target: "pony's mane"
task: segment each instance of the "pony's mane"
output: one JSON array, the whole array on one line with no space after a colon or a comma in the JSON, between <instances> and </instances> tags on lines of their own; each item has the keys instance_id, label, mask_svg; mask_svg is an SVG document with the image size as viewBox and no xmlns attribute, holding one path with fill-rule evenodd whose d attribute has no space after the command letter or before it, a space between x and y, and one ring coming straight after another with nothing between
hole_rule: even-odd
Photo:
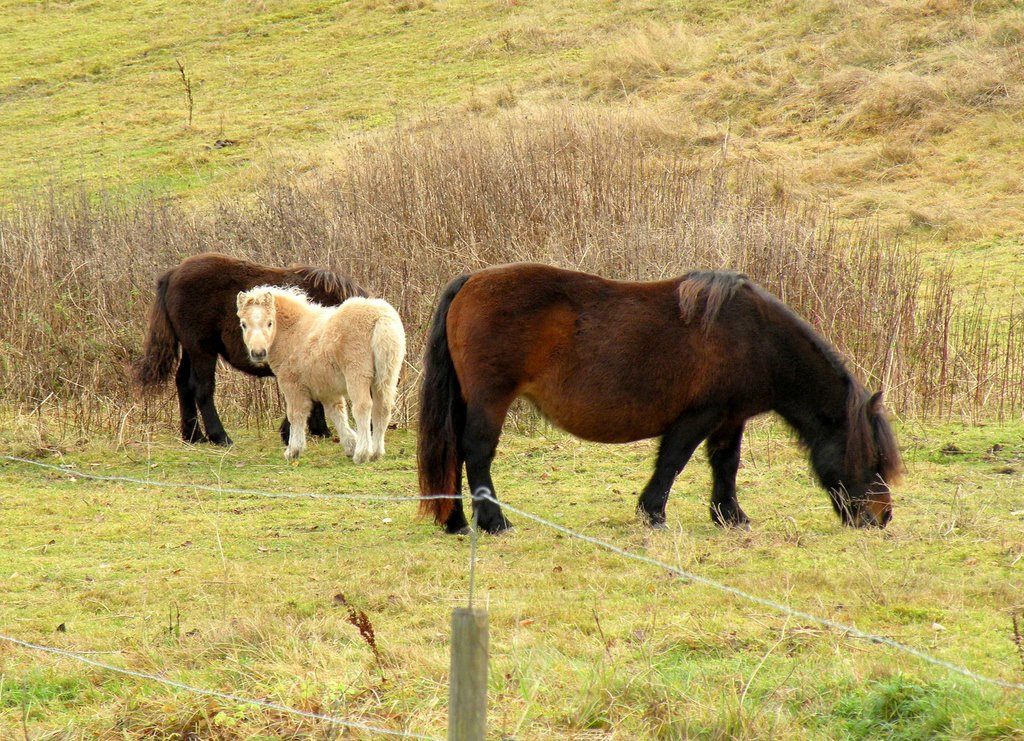
<instances>
[{"instance_id":1,"label":"pony's mane","mask_svg":"<svg viewBox=\"0 0 1024 741\"><path fill-rule=\"evenodd\" d=\"M891 485L899 482L903 472L903 465L894 434L888 421L880 406L879 398L869 393L862 385L855 381L848 398L847 413L847 425L848 435L845 461L848 468L861 475L864 461L877 459L879 463L879 474L887 484Z\"/></svg>"},{"instance_id":2,"label":"pony's mane","mask_svg":"<svg viewBox=\"0 0 1024 741\"><path fill-rule=\"evenodd\" d=\"M329 270L310 266L293 266L288 269L312 289L320 291L335 299L339 304L350 297L367 297L369 293L349 279Z\"/></svg>"},{"instance_id":3,"label":"pony's mane","mask_svg":"<svg viewBox=\"0 0 1024 741\"><path fill-rule=\"evenodd\" d=\"M897 484L902 475L903 465L894 434L879 402L849 370L838 352L804 319L775 297L758 286L753 286L762 299L769 301L796 326L814 349L822 356L837 375L846 382L848 388L846 415L847 443L844 458L845 469L858 477L864 474L865 461L879 460L879 473L888 484Z\"/></svg>"},{"instance_id":4,"label":"pony's mane","mask_svg":"<svg viewBox=\"0 0 1024 741\"><path fill-rule=\"evenodd\" d=\"M722 308L749 279L741 273L718 271L693 271L684 275L677 289L677 296L681 319L686 323L691 323L700 318L702 331L708 332Z\"/></svg>"},{"instance_id":5,"label":"pony's mane","mask_svg":"<svg viewBox=\"0 0 1024 741\"><path fill-rule=\"evenodd\" d=\"M865 461L879 460L880 474L888 484L899 482L903 469L902 462L893 432L875 397L852 375L836 350L805 320L781 301L742 274L718 271L695 271L685 275L677 290L681 316L684 322L691 323L699 317L703 331L707 332L724 305L744 286L748 286L761 300L769 303L791 323L847 386L846 422L847 442L844 461L847 470L858 476L862 475Z\"/></svg>"}]
</instances>

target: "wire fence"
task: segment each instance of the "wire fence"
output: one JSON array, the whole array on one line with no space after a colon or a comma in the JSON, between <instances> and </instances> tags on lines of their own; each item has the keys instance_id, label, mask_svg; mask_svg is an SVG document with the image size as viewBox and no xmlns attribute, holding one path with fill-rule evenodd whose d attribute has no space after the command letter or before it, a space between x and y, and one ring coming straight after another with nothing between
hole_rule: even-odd
<instances>
[{"instance_id":1,"label":"wire fence","mask_svg":"<svg viewBox=\"0 0 1024 741\"><path fill-rule=\"evenodd\" d=\"M1024 684L987 676L887 637L866 632L852 625L808 613L644 555L633 553L608 542L573 530L505 502L500 502L502 508L566 536L608 551L625 558L659 568L675 575L740 599L844 634L849 637L884 646L977 682L1009 690L1024 691ZM64 475L100 481L127 483L158 488L184 489L278 499L300 499L304 498L380 502L417 502L423 499L454 499L454 495L416 496L303 492L270 492L261 490L232 488L211 485L92 474L65 466L59 466L12 456L2 456L2 460L59 472ZM93 660L74 652L27 642L0 633L0 640L24 648L53 654L106 670L162 684L189 692L260 707L384 735L430 740L435 737L373 727L369 725L332 716L306 712L274 703L196 687L155 675L125 669ZM472 608L477 544L477 527L474 513L469 564L468 602ZM499 502L488 489L477 489L471 497L476 501Z\"/></svg>"},{"instance_id":2,"label":"wire fence","mask_svg":"<svg viewBox=\"0 0 1024 741\"><path fill-rule=\"evenodd\" d=\"M386 729L355 721L344 719L329 715L305 711L276 703L193 686L157 675L132 670L97 661L77 653L53 647L36 644L5 635L0 634L0 640L24 648L54 655L69 659L97 668L114 673L153 682L199 695L218 698L242 705L251 705L283 713L383 735L432 741L442 741L436 737L408 732Z\"/></svg>"}]
</instances>

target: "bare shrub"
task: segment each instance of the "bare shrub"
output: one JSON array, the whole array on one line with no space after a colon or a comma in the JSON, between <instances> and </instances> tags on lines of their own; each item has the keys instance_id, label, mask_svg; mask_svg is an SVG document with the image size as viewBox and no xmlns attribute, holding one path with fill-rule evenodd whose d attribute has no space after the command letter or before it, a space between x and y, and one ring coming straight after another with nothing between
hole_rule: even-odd
<instances>
[{"instance_id":1,"label":"bare shrub","mask_svg":"<svg viewBox=\"0 0 1024 741\"><path fill-rule=\"evenodd\" d=\"M486 265L519 260L541 261L624 279L655 279L702 267L744 270L813 323L871 386L885 385L890 402L901 412L1007 416L1021 410L1022 358L1020 316L997 316L980 295L957 299L949 269L926 272L914 254L883 238L871 225L847 229L825 207L790 199L778 180L751 166L702 163L682 158L657 125L636 116L601 116L556 112L464 125L423 125L364 139L346 152L340 169L301 176L269 175L244 202L223 201L205 209L171 204L156 198L23 200L0 213L0 380L3 402L56 411L77 430L118 429L145 421L168 425L176 406L168 397L143 410L129 385L128 365L141 350L145 316L157 275L186 256L213 249L271 264L317 264L346 274L395 305L405 320L409 341L409 366L398 421L409 422L423 338L439 290L454 276ZM277 407L272 384L222 372L220 397L226 412L253 424Z\"/></svg>"}]
</instances>

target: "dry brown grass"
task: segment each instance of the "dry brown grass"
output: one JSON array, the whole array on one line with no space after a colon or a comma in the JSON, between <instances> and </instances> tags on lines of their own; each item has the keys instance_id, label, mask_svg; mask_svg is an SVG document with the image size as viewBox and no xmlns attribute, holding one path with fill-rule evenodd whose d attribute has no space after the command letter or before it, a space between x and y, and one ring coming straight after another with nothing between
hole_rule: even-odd
<instances>
[{"instance_id":1,"label":"dry brown grass","mask_svg":"<svg viewBox=\"0 0 1024 741\"><path fill-rule=\"evenodd\" d=\"M684 4L674 20L656 17L610 34L608 44L572 67L565 77L589 96L614 102L624 98L656 108L678 123L694 150L716 147L727 130L734 153L787 169L797 187L836 201L842 213L864 213L858 204L873 200L873 213L885 227L908 231L936 253L955 240L974 240L997 235L1018 237L1020 204L1012 142L1020 140L1022 124L1017 114L1024 105L1024 13L1006 4L938 0L853 3L836 0L799 0L781 9L773 5L729 6ZM875 154L894 143L915 158L914 168L879 166ZM947 217L939 228L914 218L914 212L945 211ZM1006 196L992 199L994 187Z\"/></svg>"},{"instance_id":2,"label":"dry brown grass","mask_svg":"<svg viewBox=\"0 0 1024 741\"><path fill-rule=\"evenodd\" d=\"M979 295L958 306L948 269L925 272L918 259L865 225L854 231L841 227L827 208L791 199L780 181L754 167L680 158L657 123L639 116L595 116L559 111L460 126L422 125L361 141L349 149L336 173L269 176L246 203L223 201L200 211L144 197L130 202L51 199L17 204L0 219L0 284L7 299L0 308L4 400L63 418L73 431L114 430L156 419L165 425L174 405L167 398L144 410L129 384L128 366L141 347L145 312L156 276L186 256L213 249L275 264L306 263L327 266L349 275L396 305L408 327L410 365L400 421L409 421L423 334L440 288L458 273L497 263L522 260L542 261L625 279L654 279L698 268L728 268L747 272L816 325L869 384L885 386L891 404L903 412L1009 416L1022 409L1020 319L996 316ZM259 419L275 405L271 385L223 373L221 398L250 419Z\"/></svg>"}]
</instances>

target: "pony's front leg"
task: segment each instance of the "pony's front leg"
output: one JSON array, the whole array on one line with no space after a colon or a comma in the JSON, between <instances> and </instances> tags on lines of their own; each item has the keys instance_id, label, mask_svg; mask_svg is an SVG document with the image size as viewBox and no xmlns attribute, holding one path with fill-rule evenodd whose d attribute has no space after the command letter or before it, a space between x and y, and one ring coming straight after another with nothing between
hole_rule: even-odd
<instances>
[{"instance_id":1,"label":"pony's front leg","mask_svg":"<svg viewBox=\"0 0 1024 741\"><path fill-rule=\"evenodd\" d=\"M744 426L742 422L737 426L724 426L715 431L707 440L706 449L713 476L713 487L710 508L712 521L719 526L749 527L749 519L739 506L736 494L736 477L740 460L740 450Z\"/></svg>"},{"instance_id":2,"label":"pony's front leg","mask_svg":"<svg viewBox=\"0 0 1024 741\"><path fill-rule=\"evenodd\" d=\"M297 459L305 448L306 422L312 408L313 403L311 399L298 389L290 387L286 388L280 383L282 392L285 398L287 415L290 425L288 444L284 452L286 460L293 461Z\"/></svg>"},{"instance_id":3,"label":"pony's front leg","mask_svg":"<svg viewBox=\"0 0 1024 741\"><path fill-rule=\"evenodd\" d=\"M348 387L352 404L352 411L356 426L356 439L353 462L358 464L370 461L373 453L371 437L371 427L372 401L369 381L363 382L350 383Z\"/></svg>"},{"instance_id":4,"label":"pony's front leg","mask_svg":"<svg viewBox=\"0 0 1024 741\"><path fill-rule=\"evenodd\" d=\"M721 418L718 409L706 409L681 415L663 433L653 475L639 498L637 510L643 520L653 528L662 529L666 527L666 504L674 481L691 457L696 448L709 434Z\"/></svg>"},{"instance_id":5,"label":"pony's front leg","mask_svg":"<svg viewBox=\"0 0 1024 741\"><path fill-rule=\"evenodd\" d=\"M353 457L356 445L356 434L349 423L346 399L342 395L334 404L324 404L324 409L338 433L340 442L347 457Z\"/></svg>"}]
</instances>

